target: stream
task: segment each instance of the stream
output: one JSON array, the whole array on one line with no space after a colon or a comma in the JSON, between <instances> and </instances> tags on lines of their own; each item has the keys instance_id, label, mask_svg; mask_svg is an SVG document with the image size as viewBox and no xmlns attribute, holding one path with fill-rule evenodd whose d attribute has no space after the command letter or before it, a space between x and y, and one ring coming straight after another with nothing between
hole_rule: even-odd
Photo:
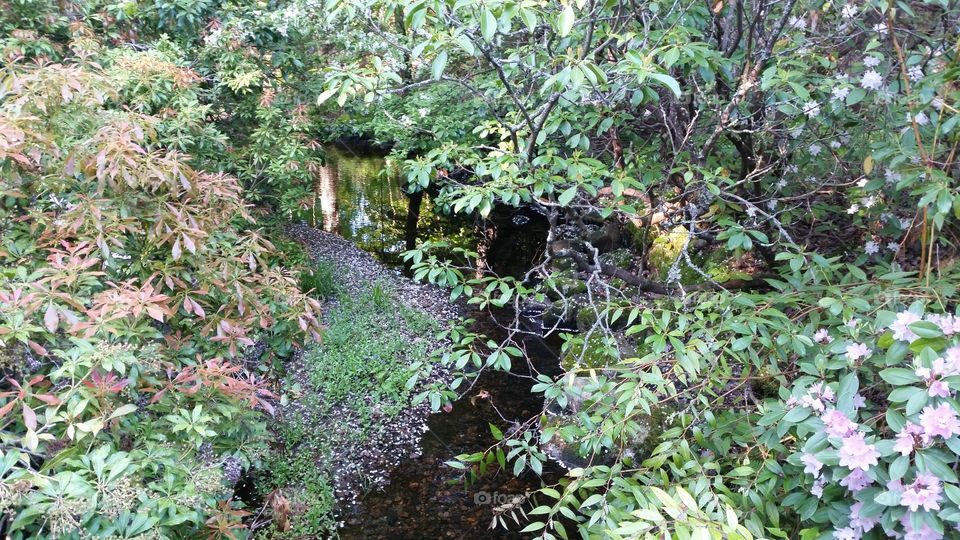
<instances>
[{"instance_id":1,"label":"stream","mask_svg":"<svg viewBox=\"0 0 960 540\"><path fill-rule=\"evenodd\" d=\"M486 371L468 395L453 404L451 411L432 414L428 419L428 431L422 436L420 457L404 460L390 475L390 483L384 490L365 493L359 509L342 517L341 539L506 538L523 538L517 531L521 528L507 518L513 529L489 529L494 507L540 487L541 478L528 471L518 478L508 471L491 471L476 483L465 488L458 470L444 464L459 454L483 451L495 443L488 424L494 424L507 433L513 420L521 421L542 410L542 398L530 391L532 384L527 365L514 366L514 373ZM430 193L418 200L404 193L398 180L385 172L387 163L382 157L358 156L340 150L318 174L313 200L296 218L350 240L388 265L402 267L402 254L413 242L446 241L453 247L466 247L481 254L481 264L499 273L519 274L541 255L547 226L539 216L518 211L481 221L437 215ZM557 346L531 335L522 342L535 369L550 374L558 372ZM499 330L486 314L470 313L482 329L496 338ZM544 481L551 482L563 473L551 462L544 469Z\"/></svg>"}]
</instances>

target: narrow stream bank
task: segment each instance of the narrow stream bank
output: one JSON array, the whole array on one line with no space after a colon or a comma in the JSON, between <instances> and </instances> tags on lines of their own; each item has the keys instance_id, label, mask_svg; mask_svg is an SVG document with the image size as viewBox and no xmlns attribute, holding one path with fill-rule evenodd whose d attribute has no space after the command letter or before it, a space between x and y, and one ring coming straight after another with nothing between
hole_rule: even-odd
<instances>
[{"instance_id":1,"label":"narrow stream bank","mask_svg":"<svg viewBox=\"0 0 960 540\"><path fill-rule=\"evenodd\" d=\"M521 538L518 532L488 529L496 506L541 487L541 478L528 471L518 479L508 471L494 471L467 488L460 479L462 472L445 464L459 454L482 451L495 443L489 427L492 423L506 433L514 421L522 422L542 410L542 398L530 392L532 382L526 364L515 366L515 375L491 370L483 374L469 394L452 405L452 409L428 415L427 428L419 442L420 455L401 456L385 487L361 494L355 505L339 516L341 539L389 538L394 539L449 538ZM536 218L519 213L479 223L436 215L430 195L423 197L416 221L411 219L410 198L402 190L398 181L385 173L384 159L336 153L330 163L319 172L313 202L296 217L307 225L337 234L376 257L382 264L399 269L402 253L412 235L419 241L438 240L485 253L488 266L500 272L515 273L526 269L539 254L543 236ZM522 343L538 372L553 373L558 369L556 348L531 335ZM499 330L483 313L469 313L485 331L496 337ZM543 473L548 482L562 474L558 467L548 466Z\"/></svg>"}]
</instances>

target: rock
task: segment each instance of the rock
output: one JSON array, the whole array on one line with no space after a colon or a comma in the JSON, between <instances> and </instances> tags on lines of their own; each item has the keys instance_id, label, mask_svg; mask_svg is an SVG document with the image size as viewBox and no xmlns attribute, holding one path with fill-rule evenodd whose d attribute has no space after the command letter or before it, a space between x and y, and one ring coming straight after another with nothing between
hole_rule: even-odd
<instances>
[{"instance_id":1,"label":"rock","mask_svg":"<svg viewBox=\"0 0 960 540\"><path fill-rule=\"evenodd\" d=\"M570 298L573 296L587 292L587 285L585 281L577 278L572 270L565 270L557 272L553 272L542 284L546 296L554 300L558 300L564 298Z\"/></svg>"},{"instance_id":2,"label":"rock","mask_svg":"<svg viewBox=\"0 0 960 540\"><path fill-rule=\"evenodd\" d=\"M620 249L602 254L599 257L601 262L612 265L618 268L629 271L632 266L635 259L634 254L631 250L625 249Z\"/></svg>"},{"instance_id":3,"label":"rock","mask_svg":"<svg viewBox=\"0 0 960 540\"><path fill-rule=\"evenodd\" d=\"M678 226L669 232L659 234L653 241L648 254L649 267L658 280L667 280L669 270L680 254L689 236L689 231L682 226ZM686 277L683 272L693 272L681 262L681 281Z\"/></svg>"}]
</instances>

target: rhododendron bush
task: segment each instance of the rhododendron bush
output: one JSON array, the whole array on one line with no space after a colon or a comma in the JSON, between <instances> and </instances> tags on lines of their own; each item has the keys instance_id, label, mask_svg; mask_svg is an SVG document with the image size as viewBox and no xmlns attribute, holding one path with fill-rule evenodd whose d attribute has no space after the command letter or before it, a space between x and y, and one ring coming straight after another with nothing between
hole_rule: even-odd
<instances>
[{"instance_id":1,"label":"rhododendron bush","mask_svg":"<svg viewBox=\"0 0 960 540\"><path fill-rule=\"evenodd\" d=\"M5 378L0 388L0 414L2 447L0 501L7 536L17 538L118 537L233 537L244 514L229 497L243 469L257 465L268 440L267 423L275 397L263 375L275 356L289 354L294 345L319 337L319 302L302 292L295 273L278 266L273 246L257 225L239 181L227 174L194 169L189 156L162 144L160 119L130 108L131 60L156 67L169 85L164 108L188 99L199 77L189 70L159 58L123 56L108 69L82 55L60 62L12 62L4 70L0 103L0 360Z\"/></svg>"},{"instance_id":2,"label":"rhododendron bush","mask_svg":"<svg viewBox=\"0 0 960 540\"><path fill-rule=\"evenodd\" d=\"M897 313L880 309L872 319L853 318L836 328L820 327L813 335L817 344L797 366L802 374L793 381L793 391L783 390L788 399L770 408L759 424L775 428L777 437L796 437L796 451L787 457L784 506L794 508L800 517L833 526L835 539L859 539L876 528L887 535L918 539L934 539L953 536L960 524L960 484L956 472L960 447L960 409L954 396L960 385L960 317L937 310L937 306L917 302Z\"/></svg>"}]
</instances>

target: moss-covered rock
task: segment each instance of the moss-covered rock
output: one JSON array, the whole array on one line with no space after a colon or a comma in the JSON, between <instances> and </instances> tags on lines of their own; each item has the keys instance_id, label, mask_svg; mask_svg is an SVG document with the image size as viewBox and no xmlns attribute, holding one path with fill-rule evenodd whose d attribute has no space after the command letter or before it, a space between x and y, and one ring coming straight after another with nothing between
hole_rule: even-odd
<instances>
[{"instance_id":1,"label":"moss-covered rock","mask_svg":"<svg viewBox=\"0 0 960 540\"><path fill-rule=\"evenodd\" d=\"M600 261L607 264L610 264L620 269L629 270L634 262L635 256L631 250L625 249L620 249L605 253L604 253L599 256Z\"/></svg>"},{"instance_id":2,"label":"moss-covered rock","mask_svg":"<svg viewBox=\"0 0 960 540\"><path fill-rule=\"evenodd\" d=\"M589 450L580 443L584 430L577 415L572 413L542 416L540 425L542 437L541 450L552 459L569 469L577 467L583 467L591 463L595 465L610 464L614 462L618 451L607 451L595 456L591 456ZM627 440L613 441L612 448L616 449L623 448L623 462L629 466L641 462L649 457L659 442L665 426L665 416L660 409L654 407L649 415L642 414L632 416L630 424L624 434Z\"/></svg>"},{"instance_id":3,"label":"moss-covered rock","mask_svg":"<svg viewBox=\"0 0 960 540\"><path fill-rule=\"evenodd\" d=\"M573 338L561 358L561 366L567 371L577 368L600 369L617 362L621 357L620 348L614 338L595 332L586 339L579 337Z\"/></svg>"},{"instance_id":4,"label":"moss-covered rock","mask_svg":"<svg viewBox=\"0 0 960 540\"><path fill-rule=\"evenodd\" d=\"M689 231L682 226L678 226L669 232L658 234L651 244L648 255L649 268L655 275L656 279L666 280L672 265L680 255L689 235ZM681 264L681 281L688 277L683 275L684 271L693 273L690 269Z\"/></svg>"},{"instance_id":5,"label":"moss-covered rock","mask_svg":"<svg viewBox=\"0 0 960 540\"><path fill-rule=\"evenodd\" d=\"M552 273L543 283L542 287L546 295L553 300L559 300L563 298L569 298L587 292L587 285L585 281L578 279L572 269L568 269Z\"/></svg>"}]
</instances>

